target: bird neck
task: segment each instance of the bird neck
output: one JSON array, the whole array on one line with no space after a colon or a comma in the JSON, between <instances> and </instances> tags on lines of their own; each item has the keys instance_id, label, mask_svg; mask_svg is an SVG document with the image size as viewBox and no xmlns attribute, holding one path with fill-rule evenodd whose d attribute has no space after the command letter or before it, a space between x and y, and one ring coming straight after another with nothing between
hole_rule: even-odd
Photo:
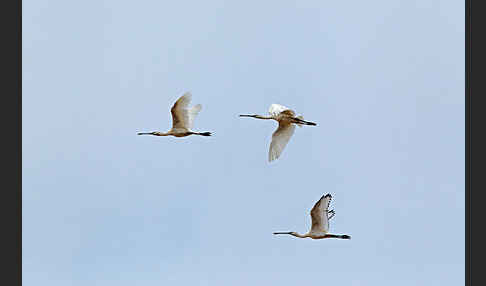
<instances>
[{"instance_id":1,"label":"bird neck","mask_svg":"<svg viewBox=\"0 0 486 286\"><path fill-rule=\"evenodd\" d=\"M255 119L256 118L258 119L269 120L274 119L273 117L269 116L256 115Z\"/></svg>"},{"instance_id":2,"label":"bird neck","mask_svg":"<svg viewBox=\"0 0 486 286\"><path fill-rule=\"evenodd\" d=\"M268 119L272 119L274 118L269 116L255 115L239 115L242 117L250 117L258 119L264 119L264 120Z\"/></svg>"},{"instance_id":3,"label":"bird neck","mask_svg":"<svg viewBox=\"0 0 486 286\"><path fill-rule=\"evenodd\" d=\"M171 134L169 132L165 133L159 132L153 132L152 134L156 136L168 136Z\"/></svg>"},{"instance_id":4,"label":"bird neck","mask_svg":"<svg viewBox=\"0 0 486 286\"><path fill-rule=\"evenodd\" d=\"M295 233L291 233L291 235L296 236L294 237L305 238L310 237L309 234L300 234L296 232Z\"/></svg>"}]
</instances>

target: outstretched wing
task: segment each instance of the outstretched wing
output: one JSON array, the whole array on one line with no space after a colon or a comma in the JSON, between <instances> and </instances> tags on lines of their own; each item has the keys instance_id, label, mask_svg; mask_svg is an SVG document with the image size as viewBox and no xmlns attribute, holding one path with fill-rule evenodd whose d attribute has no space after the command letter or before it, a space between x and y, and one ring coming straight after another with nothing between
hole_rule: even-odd
<instances>
[{"instance_id":1,"label":"outstretched wing","mask_svg":"<svg viewBox=\"0 0 486 286\"><path fill-rule=\"evenodd\" d=\"M329 204L332 198L331 194L326 194L319 199L316 203L312 209L310 213L312 222L311 232L316 232L318 233L323 232L327 233L329 230L329 225L328 212Z\"/></svg>"},{"instance_id":2,"label":"outstretched wing","mask_svg":"<svg viewBox=\"0 0 486 286\"><path fill-rule=\"evenodd\" d=\"M271 104L270 108L269 109L269 113L272 117L276 117L281 113L283 112L287 114L285 115L295 116L295 114L293 110L289 109L289 108L279 104Z\"/></svg>"},{"instance_id":3,"label":"outstretched wing","mask_svg":"<svg viewBox=\"0 0 486 286\"><path fill-rule=\"evenodd\" d=\"M191 92L187 92L177 100L171 109L171 111L173 122L173 128L183 128L191 130L193 126L193 123L196 116L203 107L199 104L189 109L188 106L191 101L192 97Z\"/></svg>"},{"instance_id":4,"label":"outstretched wing","mask_svg":"<svg viewBox=\"0 0 486 286\"><path fill-rule=\"evenodd\" d=\"M276 131L272 135L272 140L270 145L269 154L269 162L270 162L280 157L280 156L290 139L294 133L295 129L295 125L288 122L284 122L280 121L279 126Z\"/></svg>"},{"instance_id":5,"label":"outstretched wing","mask_svg":"<svg viewBox=\"0 0 486 286\"><path fill-rule=\"evenodd\" d=\"M196 117L202 108L202 106L201 104L197 104L191 108L186 110L187 120L187 128L190 130L192 130L194 122L195 117Z\"/></svg>"}]
</instances>

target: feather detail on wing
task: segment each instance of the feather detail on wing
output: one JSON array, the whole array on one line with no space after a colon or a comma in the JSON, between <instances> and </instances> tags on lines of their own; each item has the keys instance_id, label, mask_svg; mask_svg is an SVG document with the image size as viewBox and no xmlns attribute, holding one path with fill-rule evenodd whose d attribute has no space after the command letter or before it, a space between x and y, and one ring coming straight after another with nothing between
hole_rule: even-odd
<instances>
[{"instance_id":1,"label":"feather detail on wing","mask_svg":"<svg viewBox=\"0 0 486 286\"><path fill-rule=\"evenodd\" d=\"M279 122L279 126L276 131L272 135L272 139L269 150L269 162L270 162L280 157L281 154L285 147L294 133L295 129L295 125L288 122Z\"/></svg>"},{"instance_id":2,"label":"feather detail on wing","mask_svg":"<svg viewBox=\"0 0 486 286\"><path fill-rule=\"evenodd\" d=\"M272 117L276 117L282 112L289 110L293 112L293 111L289 109L289 108L279 104L271 104L271 105L268 112Z\"/></svg>"},{"instance_id":3,"label":"feather detail on wing","mask_svg":"<svg viewBox=\"0 0 486 286\"><path fill-rule=\"evenodd\" d=\"M173 128L183 128L191 130L193 126L194 120L197 115L202 108L200 104L196 105L191 108L188 108L190 101L191 103L192 96L190 92L187 92L177 100L171 109L171 111L173 122Z\"/></svg>"},{"instance_id":4,"label":"feather detail on wing","mask_svg":"<svg viewBox=\"0 0 486 286\"><path fill-rule=\"evenodd\" d=\"M195 118L198 114L202 108L202 104L198 104L187 110L188 124L188 129L191 130L192 130L194 123Z\"/></svg>"},{"instance_id":5,"label":"feather detail on wing","mask_svg":"<svg viewBox=\"0 0 486 286\"><path fill-rule=\"evenodd\" d=\"M322 232L327 233L329 230L329 225L328 212L329 204L332 198L331 194L327 194L321 197L316 203L312 209L310 213L312 222L311 231L309 232L322 233Z\"/></svg>"}]
</instances>

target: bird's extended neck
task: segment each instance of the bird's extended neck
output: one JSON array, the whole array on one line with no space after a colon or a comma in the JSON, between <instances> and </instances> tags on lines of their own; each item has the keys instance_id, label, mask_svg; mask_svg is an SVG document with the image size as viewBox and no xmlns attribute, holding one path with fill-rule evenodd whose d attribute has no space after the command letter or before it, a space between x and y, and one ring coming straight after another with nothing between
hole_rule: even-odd
<instances>
[{"instance_id":1,"label":"bird's extended neck","mask_svg":"<svg viewBox=\"0 0 486 286\"><path fill-rule=\"evenodd\" d=\"M238 115L241 117L250 117L254 118L267 120L268 119L274 119L274 118L270 116L254 115Z\"/></svg>"},{"instance_id":2,"label":"bird's extended neck","mask_svg":"<svg viewBox=\"0 0 486 286\"><path fill-rule=\"evenodd\" d=\"M311 236L308 234L300 234L296 232L292 234L293 236L301 238L306 238Z\"/></svg>"},{"instance_id":3,"label":"bird's extended neck","mask_svg":"<svg viewBox=\"0 0 486 286\"><path fill-rule=\"evenodd\" d=\"M301 238L311 237L308 235L310 234L300 234L296 232L274 232L273 234L277 235L278 234L286 234Z\"/></svg>"},{"instance_id":4,"label":"bird's extended neck","mask_svg":"<svg viewBox=\"0 0 486 286\"><path fill-rule=\"evenodd\" d=\"M168 136L170 135L169 131L168 133L156 132L140 132L136 134L139 135L146 135L161 136Z\"/></svg>"}]
</instances>

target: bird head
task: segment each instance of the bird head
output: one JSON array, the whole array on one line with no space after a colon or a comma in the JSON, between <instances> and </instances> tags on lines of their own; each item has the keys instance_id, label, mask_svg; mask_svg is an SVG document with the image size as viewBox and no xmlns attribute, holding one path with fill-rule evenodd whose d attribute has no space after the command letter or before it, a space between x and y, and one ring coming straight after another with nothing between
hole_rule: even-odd
<instances>
[{"instance_id":1,"label":"bird head","mask_svg":"<svg viewBox=\"0 0 486 286\"><path fill-rule=\"evenodd\" d=\"M272 234L295 234L295 232L275 232Z\"/></svg>"},{"instance_id":2,"label":"bird head","mask_svg":"<svg viewBox=\"0 0 486 286\"><path fill-rule=\"evenodd\" d=\"M140 132L136 134L139 135L155 135L155 136L159 134L159 132Z\"/></svg>"}]
</instances>

